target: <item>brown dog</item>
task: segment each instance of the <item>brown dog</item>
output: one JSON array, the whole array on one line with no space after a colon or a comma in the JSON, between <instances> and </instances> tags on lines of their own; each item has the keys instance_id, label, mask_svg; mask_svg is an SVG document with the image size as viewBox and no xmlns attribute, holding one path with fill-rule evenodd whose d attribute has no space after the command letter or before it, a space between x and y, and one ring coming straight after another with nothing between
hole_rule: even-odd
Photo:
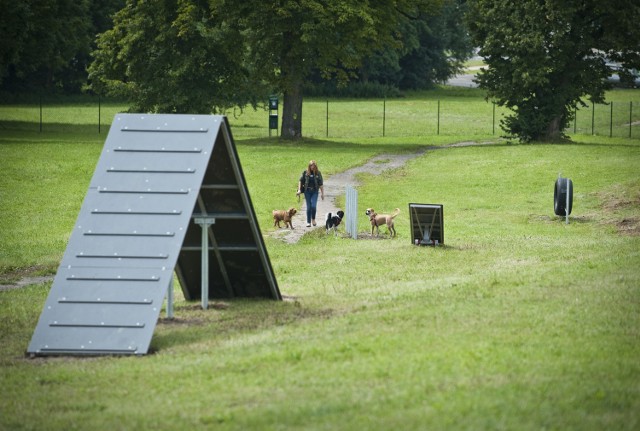
<instances>
[{"instance_id":1,"label":"brown dog","mask_svg":"<svg viewBox=\"0 0 640 431\"><path fill-rule=\"evenodd\" d=\"M294 228L292 224L292 217L297 213L296 209L292 207L287 210L273 210L272 214L274 221L274 227L276 226L280 229L280 221L284 221L286 227Z\"/></svg>"},{"instance_id":2,"label":"brown dog","mask_svg":"<svg viewBox=\"0 0 640 431\"><path fill-rule=\"evenodd\" d=\"M390 233L392 237L396 235L396 231L394 225L394 218L400 213L400 209L396 208L392 214L377 214L373 208L368 208L365 213L369 218L372 226L371 235L373 236L374 229L376 232L376 236L379 236L379 226L386 224Z\"/></svg>"}]
</instances>

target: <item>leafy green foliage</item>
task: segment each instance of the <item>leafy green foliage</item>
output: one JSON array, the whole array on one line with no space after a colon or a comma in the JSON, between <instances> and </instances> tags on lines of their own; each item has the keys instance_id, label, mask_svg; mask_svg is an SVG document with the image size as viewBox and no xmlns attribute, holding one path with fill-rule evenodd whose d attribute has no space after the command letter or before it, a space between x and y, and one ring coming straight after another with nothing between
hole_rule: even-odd
<instances>
[{"instance_id":1,"label":"leafy green foliage","mask_svg":"<svg viewBox=\"0 0 640 431\"><path fill-rule=\"evenodd\" d=\"M131 0L127 2L127 6L115 15L113 28L99 36L95 60L89 69L92 86L97 92L124 98L131 101L133 111L176 113L210 113L218 108L251 103L254 97L259 94L247 79L248 71L243 65L242 36L237 30L222 21L222 17L211 13L207 5L199 1L183 0L159 0L140 2Z\"/></svg>"},{"instance_id":2,"label":"leafy green foliage","mask_svg":"<svg viewBox=\"0 0 640 431\"><path fill-rule=\"evenodd\" d=\"M79 92L86 81L86 70L94 35L110 26L110 15L121 6L122 0L111 1L105 0L50 0L46 1L28 0L14 1L0 0L0 32L2 39L0 46L0 88L8 92L46 90L51 91Z\"/></svg>"},{"instance_id":3,"label":"leafy green foliage","mask_svg":"<svg viewBox=\"0 0 640 431\"><path fill-rule=\"evenodd\" d=\"M475 43L481 47L480 52L489 67L477 75L480 86L488 90L488 97L515 111L503 121L503 127L507 133L524 141L558 139L563 137L562 132L572 118L572 113L586 95L595 102L601 102L607 86L606 79L611 72L607 59L625 62L626 67L637 67L639 52L637 43L640 32L636 23L640 20L640 4L623 1L602 2L597 0L579 1L550 0L543 2L531 0L515 2L507 0L472 0L467 20Z\"/></svg>"},{"instance_id":4,"label":"leafy green foliage","mask_svg":"<svg viewBox=\"0 0 640 431\"><path fill-rule=\"evenodd\" d=\"M402 47L390 47L367 58L363 66L359 71L359 75L369 81L374 81L396 86L402 90L411 90L432 88L434 83L444 81L461 70L463 62L470 56L472 49L463 19L465 7L464 1L454 0L447 0L439 7L421 11L416 17L401 17L396 32Z\"/></svg>"},{"instance_id":5,"label":"leafy green foliage","mask_svg":"<svg viewBox=\"0 0 640 431\"><path fill-rule=\"evenodd\" d=\"M351 71L348 82L338 80L336 76L328 80L317 69L305 81L305 95L344 97L391 97L405 90L428 89L433 88L435 83L444 81L461 70L463 62L470 56L472 49L464 21L464 2L457 0L445 0L441 4L418 10L415 16L399 15L397 26L393 33L394 42L364 56L361 66Z\"/></svg>"}]
</instances>

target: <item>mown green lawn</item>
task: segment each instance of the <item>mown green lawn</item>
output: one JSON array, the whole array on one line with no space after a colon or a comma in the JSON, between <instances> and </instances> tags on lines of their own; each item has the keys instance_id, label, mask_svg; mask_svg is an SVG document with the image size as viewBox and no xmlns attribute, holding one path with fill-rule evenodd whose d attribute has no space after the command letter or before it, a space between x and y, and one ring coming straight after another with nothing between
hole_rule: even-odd
<instances>
[{"instance_id":1,"label":"mown green lawn","mask_svg":"<svg viewBox=\"0 0 640 431\"><path fill-rule=\"evenodd\" d=\"M174 322L159 321L152 343L153 353L143 357L26 358L24 354L47 296L50 282L0 292L0 429L372 429L635 430L640 423L640 140L577 136L569 144L510 144L488 135L464 136L313 140L293 144L273 139L237 140L238 151L281 292L288 298L284 302L239 300L205 311L178 296ZM15 268L38 266L40 272L55 272L103 144L100 138L0 133L0 272L9 278ZM368 231L364 209L371 206L384 211L400 207L397 239L355 240L312 232L295 245L271 238L270 210L293 201L292 185L307 160L314 157L327 178L380 153L416 151L422 147L471 140L493 144L430 150L398 170L360 177L359 196L360 230ZM445 245L437 248L414 247L409 234L408 202L444 204ZM553 214L553 185L559 172L575 182L573 212L569 224Z\"/></svg>"}]
</instances>

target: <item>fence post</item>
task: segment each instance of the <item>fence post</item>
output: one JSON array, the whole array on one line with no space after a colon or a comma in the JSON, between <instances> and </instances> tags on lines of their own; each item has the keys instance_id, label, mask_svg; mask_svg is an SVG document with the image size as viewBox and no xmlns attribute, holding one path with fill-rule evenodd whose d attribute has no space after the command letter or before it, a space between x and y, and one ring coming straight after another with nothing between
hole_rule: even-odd
<instances>
[{"instance_id":1,"label":"fence post","mask_svg":"<svg viewBox=\"0 0 640 431\"><path fill-rule=\"evenodd\" d=\"M630 101L630 107L629 124L629 138L633 137L632 136L632 115L633 103L634 102Z\"/></svg>"},{"instance_id":2,"label":"fence post","mask_svg":"<svg viewBox=\"0 0 640 431\"><path fill-rule=\"evenodd\" d=\"M39 101L39 131L41 134L42 130L42 123L43 119L42 110L42 97L40 94Z\"/></svg>"},{"instance_id":3,"label":"fence post","mask_svg":"<svg viewBox=\"0 0 640 431\"><path fill-rule=\"evenodd\" d=\"M326 136L328 139L329 135L329 102L327 98L326 103Z\"/></svg>"},{"instance_id":4,"label":"fence post","mask_svg":"<svg viewBox=\"0 0 640 431\"><path fill-rule=\"evenodd\" d=\"M383 101L383 137L385 137L386 116L386 96L385 99Z\"/></svg>"},{"instance_id":5,"label":"fence post","mask_svg":"<svg viewBox=\"0 0 640 431\"><path fill-rule=\"evenodd\" d=\"M575 106L574 109L574 134L578 133L577 132L577 106Z\"/></svg>"},{"instance_id":6,"label":"fence post","mask_svg":"<svg viewBox=\"0 0 640 431\"><path fill-rule=\"evenodd\" d=\"M101 132L101 97L99 94L98 101L98 129L99 135Z\"/></svg>"},{"instance_id":7,"label":"fence post","mask_svg":"<svg viewBox=\"0 0 640 431\"><path fill-rule=\"evenodd\" d=\"M492 127L492 134L495 135L495 102L493 102L493 110Z\"/></svg>"},{"instance_id":8,"label":"fence post","mask_svg":"<svg viewBox=\"0 0 640 431\"><path fill-rule=\"evenodd\" d=\"M594 135L594 129L595 111L595 104L596 103L592 102L592 128L591 126L592 131L592 135Z\"/></svg>"},{"instance_id":9,"label":"fence post","mask_svg":"<svg viewBox=\"0 0 640 431\"><path fill-rule=\"evenodd\" d=\"M437 109L437 135L439 135L440 123L440 101L438 98Z\"/></svg>"},{"instance_id":10,"label":"fence post","mask_svg":"<svg viewBox=\"0 0 640 431\"><path fill-rule=\"evenodd\" d=\"M612 137L613 119L613 101L611 102L610 111L610 136L608 137Z\"/></svg>"}]
</instances>

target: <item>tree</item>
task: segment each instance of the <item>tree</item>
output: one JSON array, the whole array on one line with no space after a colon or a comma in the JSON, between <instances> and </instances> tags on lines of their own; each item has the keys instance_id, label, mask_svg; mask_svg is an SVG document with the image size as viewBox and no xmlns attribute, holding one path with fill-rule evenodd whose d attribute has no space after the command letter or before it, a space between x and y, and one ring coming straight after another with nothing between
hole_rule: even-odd
<instances>
[{"instance_id":1,"label":"tree","mask_svg":"<svg viewBox=\"0 0 640 431\"><path fill-rule=\"evenodd\" d=\"M574 110L586 96L595 102L602 102L608 85L606 79L611 73L610 61L619 62L624 69L638 68L640 64L640 26L640 3L636 0L612 0L604 2L600 0L524 0L515 2L511 0L472 0L469 4L468 23L473 39L488 67L479 74L478 83L487 90L487 98L494 98L500 105L509 107L514 113L502 120L502 127L508 133L524 141L539 140L556 140L564 137L563 131L571 121Z\"/></svg>"},{"instance_id":2,"label":"tree","mask_svg":"<svg viewBox=\"0 0 640 431\"><path fill-rule=\"evenodd\" d=\"M89 66L89 76L94 90L100 93L122 97L130 101L132 110L147 112L182 113L210 113L236 104L242 106L251 102L257 91L244 64L243 35L225 21L221 15L212 14L206 2L195 0L155 0L147 1L127 0L126 6L115 15L113 28L99 35L93 63Z\"/></svg>"},{"instance_id":3,"label":"tree","mask_svg":"<svg viewBox=\"0 0 640 431\"><path fill-rule=\"evenodd\" d=\"M286 138L298 138L302 136L302 119L303 85L305 81L316 68L326 78L335 77L341 82L345 82L354 75L352 71L361 65L363 57L375 50L399 42L395 30L400 17L416 17L419 12L440 1L416 0L381 0L377 2L364 2L357 0L282 0L267 2L260 0L246 0L242 2L226 0L216 2L219 12L227 11L246 36L255 72L273 86L275 90L283 93L283 115L281 135Z\"/></svg>"}]
</instances>

